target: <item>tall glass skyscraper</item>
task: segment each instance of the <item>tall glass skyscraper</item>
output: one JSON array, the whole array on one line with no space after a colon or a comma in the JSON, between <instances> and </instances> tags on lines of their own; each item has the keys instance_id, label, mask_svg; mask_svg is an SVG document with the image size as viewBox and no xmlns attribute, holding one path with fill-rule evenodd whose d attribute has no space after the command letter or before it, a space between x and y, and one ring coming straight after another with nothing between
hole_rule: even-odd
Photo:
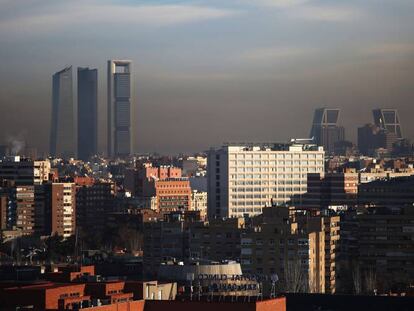
<instances>
[{"instance_id":1,"label":"tall glass skyscraper","mask_svg":"<svg viewBox=\"0 0 414 311\"><path fill-rule=\"evenodd\" d=\"M320 108L315 110L312 126L311 130L310 137L314 139L315 143L320 146L323 146L327 154L335 153L334 152L335 143L345 140L345 131L343 127L338 124L340 112L340 109L333 108Z\"/></svg>"},{"instance_id":2,"label":"tall glass skyscraper","mask_svg":"<svg viewBox=\"0 0 414 311\"><path fill-rule=\"evenodd\" d=\"M130 155L132 151L133 132L132 125L133 124L132 119L133 112L131 82L131 61L127 60L108 60L108 83L107 87L108 105L108 137L107 144L109 157L122 157Z\"/></svg>"},{"instance_id":3,"label":"tall glass skyscraper","mask_svg":"<svg viewBox=\"0 0 414 311\"><path fill-rule=\"evenodd\" d=\"M76 147L75 142L75 129L73 97L72 66L69 66L58 72L53 75L52 96L52 113L50 139L50 155L58 157L71 157L75 156L75 151Z\"/></svg>"},{"instance_id":4,"label":"tall glass skyscraper","mask_svg":"<svg viewBox=\"0 0 414 311\"><path fill-rule=\"evenodd\" d=\"M78 107L78 159L86 160L97 153L97 129L98 125L97 121L98 117L97 104L97 82L98 78L97 69L81 68L77 68L78 80L77 85Z\"/></svg>"}]
</instances>

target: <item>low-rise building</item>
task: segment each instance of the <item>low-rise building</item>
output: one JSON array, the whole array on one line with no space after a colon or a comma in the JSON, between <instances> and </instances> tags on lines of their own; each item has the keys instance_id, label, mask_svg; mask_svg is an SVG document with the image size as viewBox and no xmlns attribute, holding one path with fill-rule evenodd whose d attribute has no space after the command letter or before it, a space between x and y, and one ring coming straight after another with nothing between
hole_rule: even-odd
<instances>
[{"instance_id":1,"label":"low-rise building","mask_svg":"<svg viewBox=\"0 0 414 311\"><path fill-rule=\"evenodd\" d=\"M202 218L202 219L206 219L207 217L207 192L201 192L196 190L192 190L191 197L191 206L190 210L197 211L199 211Z\"/></svg>"}]
</instances>

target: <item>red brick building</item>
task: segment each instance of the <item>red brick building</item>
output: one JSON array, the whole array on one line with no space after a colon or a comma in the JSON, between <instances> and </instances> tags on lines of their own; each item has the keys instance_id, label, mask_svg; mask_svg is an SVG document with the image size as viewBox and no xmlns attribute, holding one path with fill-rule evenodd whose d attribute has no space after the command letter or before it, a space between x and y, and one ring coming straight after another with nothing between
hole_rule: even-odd
<instances>
[{"instance_id":1,"label":"red brick building","mask_svg":"<svg viewBox=\"0 0 414 311\"><path fill-rule=\"evenodd\" d=\"M75 310L79 309L92 311L191 311L195 310L200 311L286 311L286 298L282 298L258 300L251 298L251 301L245 297L238 297L238 301L233 302L229 299L210 301L204 298L200 300L133 300L134 293L125 291L125 282L98 282L96 283L65 284L51 283L43 283L21 286L11 286L7 284L0 283L0 305L1 310L29 309L35 311L52 311Z\"/></svg>"},{"instance_id":2,"label":"red brick building","mask_svg":"<svg viewBox=\"0 0 414 311\"><path fill-rule=\"evenodd\" d=\"M165 211L188 210L191 208L191 189L189 180L186 178L171 178L163 180L158 180L153 183L156 198L157 206L158 211Z\"/></svg>"},{"instance_id":3,"label":"red brick building","mask_svg":"<svg viewBox=\"0 0 414 311\"><path fill-rule=\"evenodd\" d=\"M132 193L133 196L140 197L145 197L150 196L146 193L145 184L148 182L155 180L162 180L170 178L182 178L182 170L176 167L168 166L153 167L151 163L148 163L137 169L130 169L126 171L125 176L125 188Z\"/></svg>"}]
</instances>

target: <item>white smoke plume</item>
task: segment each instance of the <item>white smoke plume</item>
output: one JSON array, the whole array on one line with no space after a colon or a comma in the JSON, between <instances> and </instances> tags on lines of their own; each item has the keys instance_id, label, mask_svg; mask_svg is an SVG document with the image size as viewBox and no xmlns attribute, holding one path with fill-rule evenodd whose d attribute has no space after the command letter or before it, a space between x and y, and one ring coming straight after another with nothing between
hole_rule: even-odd
<instances>
[{"instance_id":1,"label":"white smoke plume","mask_svg":"<svg viewBox=\"0 0 414 311\"><path fill-rule=\"evenodd\" d=\"M8 147L9 147L9 151L11 155L19 155L25 151L26 143L23 133L18 135L14 136L8 136L6 139Z\"/></svg>"}]
</instances>

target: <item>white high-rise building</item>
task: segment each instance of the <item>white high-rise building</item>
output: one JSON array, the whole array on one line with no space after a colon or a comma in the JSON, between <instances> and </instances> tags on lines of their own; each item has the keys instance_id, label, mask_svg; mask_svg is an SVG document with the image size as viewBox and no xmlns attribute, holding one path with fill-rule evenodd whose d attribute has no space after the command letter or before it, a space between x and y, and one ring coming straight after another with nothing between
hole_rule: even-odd
<instances>
[{"instance_id":1,"label":"white high-rise building","mask_svg":"<svg viewBox=\"0 0 414 311\"><path fill-rule=\"evenodd\" d=\"M108 83L107 87L108 97L108 126L107 124L108 135L107 139L108 155L110 157L126 156L130 155L133 149L132 145L133 139L132 117L133 115L132 88L131 76L132 64L130 60L108 60Z\"/></svg>"},{"instance_id":2,"label":"white high-rise building","mask_svg":"<svg viewBox=\"0 0 414 311\"><path fill-rule=\"evenodd\" d=\"M311 144L305 144L293 142L289 144L236 144L226 145L218 149L210 149L208 156L208 218L241 217L245 214L252 215L261 214L263 207L273 205L283 205L294 196L299 196L307 191L307 173L324 173L324 151L322 147Z\"/></svg>"}]
</instances>

